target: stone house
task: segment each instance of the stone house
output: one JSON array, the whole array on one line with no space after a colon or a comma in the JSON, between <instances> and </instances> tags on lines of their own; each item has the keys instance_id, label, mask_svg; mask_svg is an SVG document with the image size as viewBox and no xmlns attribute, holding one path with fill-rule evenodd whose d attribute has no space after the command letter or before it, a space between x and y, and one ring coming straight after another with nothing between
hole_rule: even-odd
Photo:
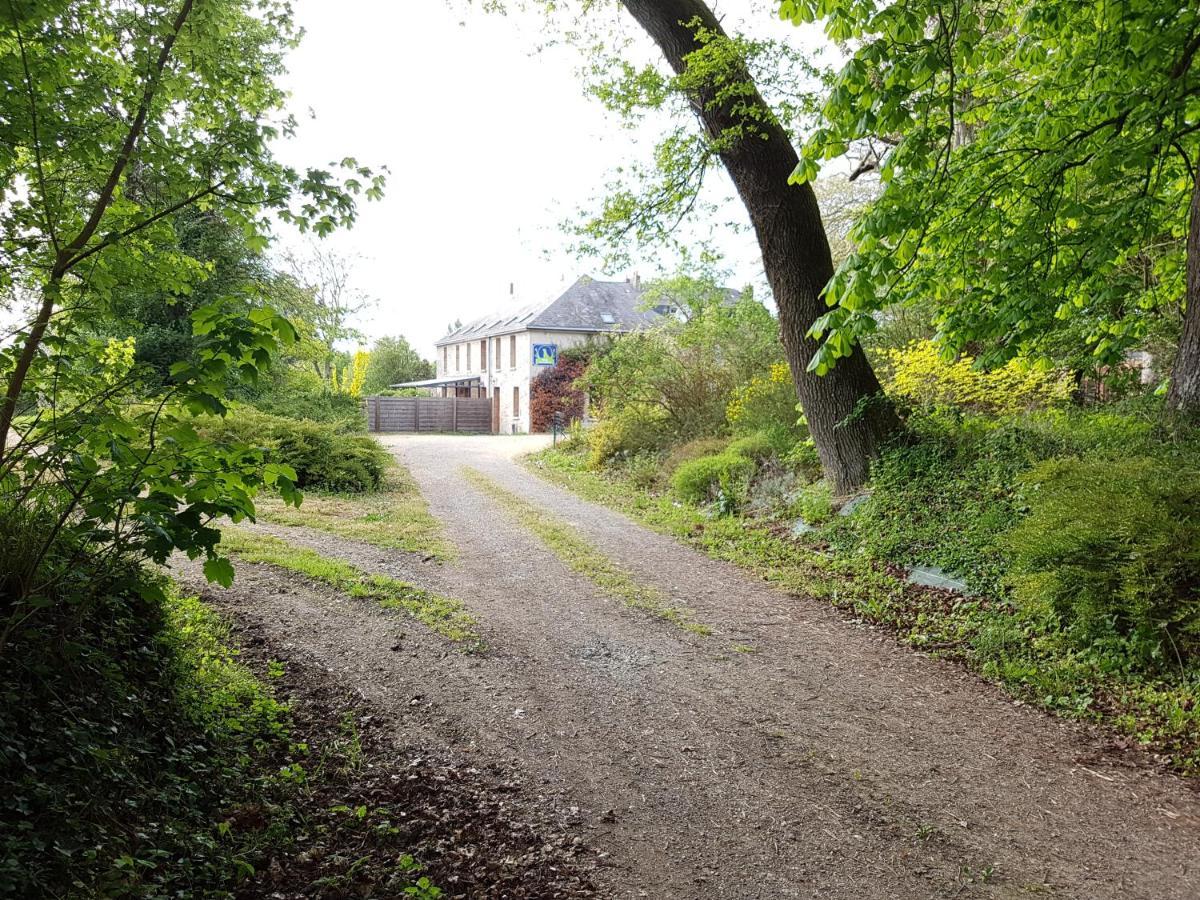
<instances>
[{"instance_id":1,"label":"stone house","mask_svg":"<svg viewBox=\"0 0 1200 900\"><path fill-rule=\"evenodd\" d=\"M608 336L645 328L664 315L676 313L669 303L643 310L641 302L643 288L639 280L608 282L582 277L558 297L508 312L488 315L453 330L435 344L436 377L395 387L418 387L442 396L491 398L499 408L499 433L527 433L530 429L530 388L532 380L542 371L556 363L559 352Z\"/></svg>"}]
</instances>

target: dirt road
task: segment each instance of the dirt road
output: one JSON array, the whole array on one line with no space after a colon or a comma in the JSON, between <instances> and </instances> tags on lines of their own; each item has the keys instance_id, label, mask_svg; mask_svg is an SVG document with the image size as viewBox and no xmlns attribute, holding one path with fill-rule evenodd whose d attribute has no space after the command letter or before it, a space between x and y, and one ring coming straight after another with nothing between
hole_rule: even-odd
<instances>
[{"instance_id":1,"label":"dirt road","mask_svg":"<svg viewBox=\"0 0 1200 900\"><path fill-rule=\"evenodd\" d=\"M543 806L598 854L602 896L673 898L920 898L945 897L1200 898L1200 800L1190 784L1124 761L1092 733L1023 707L952 665L923 657L817 603L786 594L537 479L511 459L541 439L420 436L390 438L390 445L412 472L460 556L442 566L302 529L270 529L288 540L461 598L480 621L489 651L477 657L460 653L416 624L262 569L239 572L235 609L275 642L307 657L397 717L404 734L513 773L524 801ZM562 519L639 580L687 604L715 633L698 636L628 609L570 570L502 507L461 479L466 464Z\"/></svg>"}]
</instances>

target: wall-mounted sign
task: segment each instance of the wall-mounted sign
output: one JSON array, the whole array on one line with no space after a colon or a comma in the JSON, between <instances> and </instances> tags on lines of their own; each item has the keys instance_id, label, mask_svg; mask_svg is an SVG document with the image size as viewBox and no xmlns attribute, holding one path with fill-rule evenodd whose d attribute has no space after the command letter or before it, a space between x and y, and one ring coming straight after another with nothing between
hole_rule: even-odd
<instances>
[{"instance_id":1,"label":"wall-mounted sign","mask_svg":"<svg viewBox=\"0 0 1200 900\"><path fill-rule=\"evenodd\" d=\"M557 360L557 344L540 344L536 343L532 345L532 364L535 366L552 366L556 364Z\"/></svg>"}]
</instances>

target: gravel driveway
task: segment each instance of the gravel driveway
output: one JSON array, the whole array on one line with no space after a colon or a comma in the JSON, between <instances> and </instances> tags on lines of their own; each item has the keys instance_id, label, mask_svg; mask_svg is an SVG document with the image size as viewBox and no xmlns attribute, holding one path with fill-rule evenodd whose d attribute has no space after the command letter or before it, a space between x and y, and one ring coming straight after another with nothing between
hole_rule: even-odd
<instances>
[{"instance_id":1,"label":"gravel driveway","mask_svg":"<svg viewBox=\"0 0 1200 900\"><path fill-rule=\"evenodd\" d=\"M257 576L247 584L238 609L286 643L316 657L333 676L353 682L368 701L401 712L404 731L510 772L523 784L520 802L537 804L598 854L601 896L673 898L918 898L945 897L1200 898L1200 801L1190 783L1152 771L1104 745L1103 736L1012 703L1003 693L950 664L921 656L815 602L794 597L538 479L512 458L546 443L538 437L389 436L384 441L408 466L460 554L455 562L441 566L303 529L267 529L375 571L390 572L461 598L479 619L489 650L479 657L458 653L414 624L399 638L396 621L368 606ZM697 636L628 609L573 573L498 503L462 481L460 466L469 465L566 521L639 580L686 604L715 634Z\"/></svg>"}]
</instances>

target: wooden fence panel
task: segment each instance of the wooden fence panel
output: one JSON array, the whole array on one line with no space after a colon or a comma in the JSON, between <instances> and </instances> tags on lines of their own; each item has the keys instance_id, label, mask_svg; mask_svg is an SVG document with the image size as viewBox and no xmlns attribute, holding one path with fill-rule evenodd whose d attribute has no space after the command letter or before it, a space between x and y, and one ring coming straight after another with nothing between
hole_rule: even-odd
<instances>
[{"instance_id":1,"label":"wooden fence panel","mask_svg":"<svg viewBox=\"0 0 1200 900\"><path fill-rule=\"evenodd\" d=\"M384 433L406 432L411 433L490 433L492 429L492 403L486 398L388 397L369 397L364 399L364 411L369 432Z\"/></svg>"}]
</instances>

